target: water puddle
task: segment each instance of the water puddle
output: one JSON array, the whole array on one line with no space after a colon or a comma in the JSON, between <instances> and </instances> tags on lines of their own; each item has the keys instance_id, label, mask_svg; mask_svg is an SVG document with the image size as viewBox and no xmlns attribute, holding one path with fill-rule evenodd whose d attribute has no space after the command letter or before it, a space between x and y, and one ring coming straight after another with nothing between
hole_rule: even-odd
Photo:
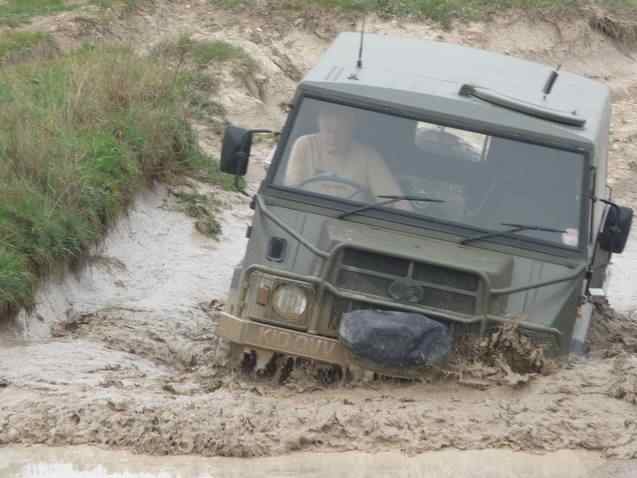
<instances>
[{"instance_id":1,"label":"water puddle","mask_svg":"<svg viewBox=\"0 0 637 478\"><path fill-rule=\"evenodd\" d=\"M102 245L88 260L88 266L77 273L67 273L62 279L46 281L38 292L36 313L32 315L22 314L17 323L17 330L12 335L19 338L48 339L51 325L73 314L89 313L100 310L125 309L131 312L152 313L159 319L174 321L177 317L188 320L197 304L209 303L211 299L223 299L226 295L233 269L243 256L246 244L245 232L252 213L248 206L248 199L235 194L223 194L224 201L228 201L221 216L222 232L217 242L199 233L194 226L194 222L168 202L171 197L164 186L158 186L153 190L140 194L128 214L115 225Z\"/></svg>"},{"instance_id":2,"label":"water puddle","mask_svg":"<svg viewBox=\"0 0 637 478\"><path fill-rule=\"evenodd\" d=\"M637 275L637 221L632 229L629 241L624 251L621 255L615 255L612 259L612 263L609 269L607 284L607 291L611 305L619 312L630 312L637 311L637 284L635 284L634 279Z\"/></svg>"},{"instance_id":3,"label":"water puddle","mask_svg":"<svg viewBox=\"0 0 637 478\"><path fill-rule=\"evenodd\" d=\"M439 478L487 477L492 478L581 478L589 476L604 462L597 453L579 451L562 451L541 455L503 450L464 451L452 450L428 453L411 457L398 453L363 454L357 453L321 454L297 454L288 456L257 459L208 459L194 456L154 457L135 455L124 452L110 452L88 447L56 448L0 448L0 478L151 478L289 478L293 477L314 478L396 478L420 476Z\"/></svg>"}]
</instances>

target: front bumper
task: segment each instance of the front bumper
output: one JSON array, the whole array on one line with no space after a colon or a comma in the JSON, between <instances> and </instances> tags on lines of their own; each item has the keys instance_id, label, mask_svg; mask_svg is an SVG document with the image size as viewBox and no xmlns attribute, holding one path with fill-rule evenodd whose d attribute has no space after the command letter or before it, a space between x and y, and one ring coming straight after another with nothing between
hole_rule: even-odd
<instances>
[{"instance_id":1,"label":"front bumper","mask_svg":"<svg viewBox=\"0 0 637 478\"><path fill-rule=\"evenodd\" d=\"M351 356L349 351L342 343L335 339L314 335L239 318L224 312L218 312L216 334L229 341L246 347L252 347L303 357L321 362L344 366L351 362Z\"/></svg>"}]
</instances>

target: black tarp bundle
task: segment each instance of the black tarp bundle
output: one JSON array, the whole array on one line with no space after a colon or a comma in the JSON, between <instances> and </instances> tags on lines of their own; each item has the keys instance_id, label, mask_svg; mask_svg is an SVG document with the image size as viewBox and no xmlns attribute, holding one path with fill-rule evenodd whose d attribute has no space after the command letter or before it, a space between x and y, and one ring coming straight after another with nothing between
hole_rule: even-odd
<instances>
[{"instance_id":1,"label":"black tarp bundle","mask_svg":"<svg viewBox=\"0 0 637 478\"><path fill-rule=\"evenodd\" d=\"M421 314L393 311L371 310L358 310L343 314L339 329L339 335L341 340L351 351L355 356L385 367L418 367L434 365L445 361L451 349L452 342L447 326Z\"/></svg>"}]
</instances>

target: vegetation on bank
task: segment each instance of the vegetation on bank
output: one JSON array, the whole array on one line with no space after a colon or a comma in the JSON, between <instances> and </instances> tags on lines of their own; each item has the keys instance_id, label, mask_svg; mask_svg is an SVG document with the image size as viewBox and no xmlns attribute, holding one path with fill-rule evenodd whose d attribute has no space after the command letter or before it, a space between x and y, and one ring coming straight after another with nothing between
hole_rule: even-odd
<instances>
[{"instance_id":1,"label":"vegetation on bank","mask_svg":"<svg viewBox=\"0 0 637 478\"><path fill-rule=\"evenodd\" d=\"M0 22L12 24L19 23L37 15L47 15L64 11L74 7L64 0L5 0L0 3Z\"/></svg>"},{"instance_id":2,"label":"vegetation on bank","mask_svg":"<svg viewBox=\"0 0 637 478\"><path fill-rule=\"evenodd\" d=\"M193 65L199 68L206 68L212 64L217 65L224 63L232 63L247 73L253 73L257 68L255 60L241 47L222 40L195 40L189 35L183 35L174 40L167 40L156 45L153 51L154 55L163 57L167 60L177 64L180 67L185 67Z\"/></svg>"},{"instance_id":3,"label":"vegetation on bank","mask_svg":"<svg viewBox=\"0 0 637 478\"><path fill-rule=\"evenodd\" d=\"M51 57L57 53L57 48L53 40L49 34L40 32L14 31L8 31L0 36L0 65L19 61L23 58L34 57Z\"/></svg>"},{"instance_id":4,"label":"vegetation on bank","mask_svg":"<svg viewBox=\"0 0 637 478\"><path fill-rule=\"evenodd\" d=\"M140 6L144 3L152 2L154 0L0 0L0 25L18 26L37 16L44 16L77 9L87 5L94 5L103 9L115 8L123 12L131 12Z\"/></svg>"},{"instance_id":5,"label":"vegetation on bank","mask_svg":"<svg viewBox=\"0 0 637 478\"><path fill-rule=\"evenodd\" d=\"M347 12L359 12L366 11L388 16L413 16L429 18L445 25L455 18L470 20L476 20L494 13L500 13L513 9L532 11L551 11L593 6L598 6L608 11L618 10L622 13L630 13L634 16L637 5L637 0L268 0L264 2L259 0L208 0L209 4L219 7L235 9L252 9L265 6L273 14L288 11L301 11L322 8L334 9ZM132 12L144 5L151 5L157 0L0 0L0 24L17 25L36 16L47 15L75 9L88 5L94 5L104 9L115 9L121 12Z\"/></svg>"},{"instance_id":6,"label":"vegetation on bank","mask_svg":"<svg viewBox=\"0 0 637 478\"><path fill-rule=\"evenodd\" d=\"M188 122L187 98L193 79L188 75L182 75L157 60L142 58L125 48L86 48L69 55L6 66L0 70L0 224L0 304L27 306L31 304L37 280L57 263L80 258L86 250L103 236L114 219L127 207L136 191L151 181L188 173L216 182L225 182L215 163L202 154Z\"/></svg>"},{"instance_id":7,"label":"vegetation on bank","mask_svg":"<svg viewBox=\"0 0 637 478\"><path fill-rule=\"evenodd\" d=\"M501 13L514 9L530 11L552 11L594 6L599 6L607 10L618 10L624 12L634 12L637 7L637 0L311 0L265 0L269 9L299 11L315 8L326 8L355 13L360 12L369 12L378 14L382 16L411 16L428 18L448 26L452 19L478 20L490 14ZM239 9L253 8L258 5L258 0L208 0L210 4L226 8Z\"/></svg>"},{"instance_id":8,"label":"vegetation on bank","mask_svg":"<svg viewBox=\"0 0 637 478\"><path fill-rule=\"evenodd\" d=\"M5 29L0 32L0 216L0 314L4 303L14 307L31 305L37 280L59 262L79 259L89 246L99 240L117 215L126 208L136 191L152 180L185 174L231 188L233 179L220 173L217 164L201 153L188 119L206 120L208 125L221 131L225 110L215 99L219 80L215 65L230 63L233 74L246 78L258 68L254 60L241 47L217 40L194 40L187 36L159 45L149 57L141 58L126 48L88 47L62 57L49 34ZM370 11L382 15L427 17L447 24L453 18L477 19L486 14L514 8L536 10L579 7L596 3L606 9L637 10L637 0L455 0L264 0L258 7L271 9L272 16L282 12L310 10L315 7L353 12ZM157 0L0 0L0 25L18 25L35 16L53 14L87 5L131 11ZM200 232L214 236L220 230L209 204L198 197L180 197L185 212L195 218ZM625 27L603 16L595 19L595 27L616 39L637 40L634 23ZM257 7L257 0L207 0L211 5L236 9Z\"/></svg>"},{"instance_id":9,"label":"vegetation on bank","mask_svg":"<svg viewBox=\"0 0 637 478\"><path fill-rule=\"evenodd\" d=\"M195 120L205 120L211 129L219 133L223 132L226 112L222 104L215 100L224 71L228 71L236 77L242 79L253 76L259 68L256 62L242 47L220 40L196 40L187 35L183 35L177 38L165 40L156 45L150 54L158 58L163 62L180 71L183 76L189 79L188 98L189 110ZM220 64L227 67L223 70L219 69Z\"/></svg>"}]
</instances>

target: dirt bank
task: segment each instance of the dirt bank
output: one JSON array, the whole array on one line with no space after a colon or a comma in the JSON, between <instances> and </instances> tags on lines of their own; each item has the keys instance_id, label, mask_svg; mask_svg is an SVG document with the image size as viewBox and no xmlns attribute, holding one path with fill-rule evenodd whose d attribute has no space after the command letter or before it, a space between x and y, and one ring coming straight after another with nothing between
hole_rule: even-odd
<instances>
[{"instance_id":1,"label":"dirt bank","mask_svg":"<svg viewBox=\"0 0 637 478\"><path fill-rule=\"evenodd\" d=\"M175 196L163 186L140 197L128 217L123 218L84 271L50 283L39 292L37 310L2 328L0 347L0 444L100 445L153 454L199 454L209 456L266 456L298 451L401 451L412 454L429 450L505 448L532 451L579 449L598 451L606 457L637 459L637 366L634 347L625 338L637 336L636 322L605 314L593 340L594 359L569 361L561 370L520 387L494 386L482 391L450 381L411 384L393 383L325 387L311 381L294 381L280 388L266 382L229 375L214 363L214 323L209 312L224 295L233 265L241 258L250 211L246 197L211 190L194 182L190 190L213 195L227 203L219 243L198 233L193 221L180 212ZM116 37L148 51L161 40L187 32L200 39L223 38L242 46L259 64L251 83L226 74L221 76L220 99L230 119L248 127L279 127L284 116L281 104L290 98L296 77L313 63L336 30L353 28L343 19L311 29L273 29L248 16L236 17L195 2L187 9L160 1L157 8L105 26L103 31L77 29L75 14L36 21L33 28L49 29L69 46L99 35ZM373 19L369 29L404 36L435 38L483 47L547 62L608 82L616 96L610 178L617 198L637 204L633 139L637 133L637 66L630 52L592 29L584 18L561 22L507 18L490 25L469 24L447 32L425 24L401 24ZM201 119L197 126L204 146L217 154L220 137L215 126ZM248 186L253 192L258 185L269 145L259 143Z\"/></svg>"}]
</instances>

